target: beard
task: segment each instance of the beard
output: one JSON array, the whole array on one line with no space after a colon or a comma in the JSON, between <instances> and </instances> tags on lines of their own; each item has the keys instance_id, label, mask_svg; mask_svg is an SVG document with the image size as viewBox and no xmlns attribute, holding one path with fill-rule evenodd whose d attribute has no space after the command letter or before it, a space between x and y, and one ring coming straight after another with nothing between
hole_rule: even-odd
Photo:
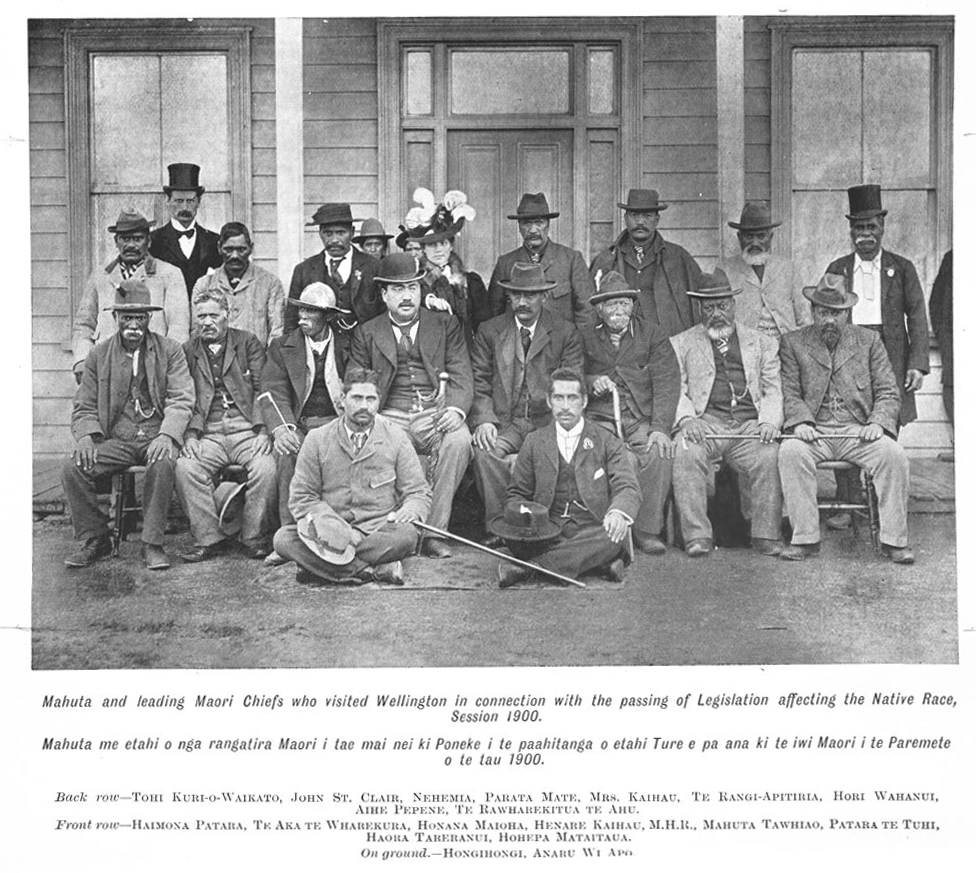
<instances>
[{"instance_id":1,"label":"beard","mask_svg":"<svg viewBox=\"0 0 976 873\"><path fill-rule=\"evenodd\" d=\"M749 266L764 266L768 263L770 256L770 251L759 251L744 249L742 255L744 262Z\"/></svg>"},{"instance_id":2,"label":"beard","mask_svg":"<svg viewBox=\"0 0 976 873\"><path fill-rule=\"evenodd\" d=\"M720 323L713 326L711 322L706 327L706 332L710 339L714 341L728 340L732 335L734 331L734 324L730 323Z\"/></svg>"},{"instance_id":3,"label":"beard","mask_svg":"<svg viewBox=\"0 0 976 873\"><path fill-rule=\"evenodd\" d=\"M819 327L820 336L824 343L830 351L834 350L838 344L840 339L841 333L840 327L836 325L828 325L826 324Z\"/></svg>"}]
</instances>

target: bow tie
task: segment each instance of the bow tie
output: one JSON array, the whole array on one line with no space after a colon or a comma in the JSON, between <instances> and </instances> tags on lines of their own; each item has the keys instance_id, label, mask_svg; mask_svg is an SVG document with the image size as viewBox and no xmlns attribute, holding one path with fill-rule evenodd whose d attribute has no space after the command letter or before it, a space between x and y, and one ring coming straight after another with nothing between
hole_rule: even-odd
<instances>
[{"instance_id":1,"label":"bow tie","mask_svg":"<svg viewBox=\"0 0 976 873\"><path fill-rule=\"evenodd\" d=\"M178 238L182 238L185 237L191 239L195 236L195 227L187 230L180 231L176 231Z\"/></svg>"}]
</instances>

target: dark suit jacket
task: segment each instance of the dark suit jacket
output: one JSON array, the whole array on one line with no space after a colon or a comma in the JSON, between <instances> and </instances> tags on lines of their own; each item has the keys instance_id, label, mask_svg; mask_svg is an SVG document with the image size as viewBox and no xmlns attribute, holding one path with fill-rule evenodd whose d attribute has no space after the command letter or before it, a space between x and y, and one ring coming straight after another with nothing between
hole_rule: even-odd
<instances>
[{"instance_id":1,"label":"dark suit jacket","mask_svg":"<svg viewBox=\"0 0 976 873\"><path fill-rule=\"evenodd\" d=\"M359 324L363 324L383 311L385 307L381 299L379 286L374 284L374 278L378 274L380 261L353 248L352 267L349 278L344 286L337 286L329 274L325 256L320 252L298 264L294 269L288 294L289 298L298 299L306 286L314 282L323 282L336 290L337 300L341 300L340 291L345 288L352 302L353 316L346 316L346 319L354 318ZM298 328L298 307L286 304L285 315L285 332L292 331Z\"/></svg>"},{"instance_id":2,"label":"dark suit jacket","mask_svg":"<svg viewBox=\"0 0 976 873\"><path fill-rule=\"evenodd\" d=\"M915 397L903 388L908 369L915 369L925 373L929 373L929 339L925 299L916 271L911 261L882 249L881 262L881 299L883 339L901 394L901 411L899 423L903 425L915 420L917 416ZM844 274L849 289L853 288L853 271L855 254L852 253L831 263L826 272Z\"/></svg>"},{"instance_id":3,"label":"dark suit jacket","mask_svg":"<svg viewBox=\"0 0 976 873\"><path fill-rule=\"evenodd\" d=\"M486 421L501 426L511 423L518 394L516 378L524 370L524 379L530 400L529 411L536 427L547 424L552 418L546 402L550 372L559 367L569 367L583 373L583 347L577 331L573 324L542 309L528 354L523 354L515 317L512 313L506 312L482 324L475 338L471 358L474 381L474 399L468 425L473 428Z\"/></svg>"},{"instance_id":4,"label":"dark suit jacket","mask_svg":"<svg viewBox=\"0 0 976 873\"><path fill-rule=\"evenodd\" d=\"M254 334L229 327L225 341L222 376L226 388L244 417L256 427L264 423L259 409L255 409L254 399L261 391L261 375L265 362L265 349ZM206 421L215 395L215 386L204 339L193 337L184 344L184 350L196 392L196 401L188 429L206 433Z\"/></svg>"},{"instance_id":5,"label":"dark suit jacket","mask_svg":"<svg viewBox=\"0 0 976 873\"><path fill-rule=\"evenodd\" d=\"M436 312L421 308L416 343L423 364L433 387L437 388L439 374L446 371L450 376L445 395L445 406L457 408L466 416L470 410L473 396L473 381L470 361L462 329L457 318L445 312ZM385 312L353 331L350 358L352 363L378 372L380 376L379 392L381 409L385 406L388 394L397 370L397 344L389 316Z\"/></svg>"},{"instance_id":6,"label":"dark suit jacket","mask_svg":"<svg viewBox=\"0 0 976 873\"><path fill-rule=\"evenodd\" d=\"M194 248L189 259L184 255L179 243L179 238L170 221L150 234L150 254L159 259L172 264L182 271L187 288L187 294L191 298L195 283L211 269L219 269L222 265L222 258L218 249L219 235L197 224Z\"/></svg>"},{"instance_id":7,"label":"dark suit jacket","mask_svg":"<svg viewBox=\"0 0 976 873\"><path fill-rule=\"evenodd\" d=\"M609 509L616 509L635 519L641 504L641 492L624 444L612 434L590 421L586 420L573 460L577 488L584 504L596 521L601 522ZM556 436L556 423L551 424L529 434L520 449L507 495L508 500L529 500L551 508L554 499L560 458Z\"/></svg>"},{"instance_id":8,"label":"dark suit jacket","mask_svg":"<svg viewBox=\"0 0 976 873\"><path fill-rule=\"evenodd\" d=\"M595 318L579 331L584 346L586 382L590 391L595 377L606 374L618 385L626 385L643 417L650 423L650 429L670 436L681 388L680 371L672 344L662 328L641 318L632 318L629 330L623 335L619 349L614 348L605 325ZM599 413L612 421L613 415L612 397L608 395L598 398L590 395L589 413Z\"/></svg>"},{"instance_id":9,"label":"dark suit jacket","mask_svg":"<svg viewBox=\"0 0 976 873\"><path fill-rule=\"evenodd\" d=\"M818 327L811 325L782 336L780 343L781 371L785 413L784 428L792 428L801 423L814 425L833 371L836 386L850 411L861 424L876 423L896 439L899 408L899 387L880 336L875 331L853 325L843 327L840 341L832 356L820 337Z\"/></svg>"},{"instance_id":10,"label":"dark suit jacket","mask_svg":"<svg viewBox=\"0 0 976 873\"><path fill-rule=\"evenodd\" d=\"M929 312L933 329L942 353L942 385L951 386L954 382L953 351L953 292L952 287L953 251L949 250L944 256L932 289L929 305Z\"/></svg>"}]
</instances>

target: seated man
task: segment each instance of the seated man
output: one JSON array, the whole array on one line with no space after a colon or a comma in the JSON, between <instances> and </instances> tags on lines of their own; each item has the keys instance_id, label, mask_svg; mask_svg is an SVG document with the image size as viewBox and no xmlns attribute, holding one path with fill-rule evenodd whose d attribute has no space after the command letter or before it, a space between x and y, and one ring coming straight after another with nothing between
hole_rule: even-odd
<instances>
[{"instance_id":1,"label":"seated man","mask_svg":"<svg viewBox=\"0 0 976 873\"><path fill-rule=\"evenodd\" d=\"M428 458L428 477L432 487L432 500L427 523L444 531L449 527L453 498L471 459L471 436L465 421L472 402L472 374L463 332L459 321L448 313L421 309L421 279L424 275L411 255L397 252L384 258L376 277L387 311L357 328L352 336L351 363L378 372L381 414L388 421L407 432L417 453ZM422 553L430 557L447 559L452 553L445 539L428 534L423 538ZM442 392L440 383L444 373L448 377Z\"/></svg>"},{"instance_id":2,"label":"seated man","mask_svg":"<svg viewBox=\"0 0 976 873\"><path fill-rule=\"evenodd\" d=\"M148 331L150 313L162 308L151 303L151 291L143 281L131 279L120 283L112 309L118 326L118 333L99 342L87 355L72 414L72 433L78 445L62 467L62 480L77 537L85 543L81 550L64 561L68 567L86 567L112 552L107 518L98 506L95 480L138 464L146 465L143 499L142 554L148 569L165 569L170 565L162 546L173 486L175 465L194 403L194 391L183 350L177 341Z\"/></svg>"},{"instance_id":3,"label":"seated man","mask_svg":"<svg viewBox=\"0 0 976 873\"><path fill-rule=\"evenodd\" d=\"M827 273L816 288L805 288L803 294L811 301L814 324L783 336L780 347L786 427L791 428L798 439L785 441L780 450L779 467L787 509L793 528L792 544L783 551L782 558L800 560L819 552L820 530L817 503L816 463L825 460L847 460L867 470L874 478L878 496L882 552L897 564L913 564L915 555L908 546L907 514L909 491L909 463L904 450L896 441L900 403L899 385L879 333L849 323L850 310L858 301L856 293L846 291L844 277ZM849 435L850 439L821 439L821 436Z\"/></svg>"},{"instance_id":4,"label":"seated man","mask_svg":"<svg viewBox=\"0 0 976 873\"><path fill-rule=\"evenodd\" d=\"M624 560L627 550L627 535L640 506L640 488L623 442L583 417L587 404L584 378L578 372L560 367L552 373L546 400L555 422L528 435L520 449L509 489L506 517L493 519L492 531L503 537L512 532L506 519L524 513L523 502L539 503L547 512L555 538L541 544L505 538L514 555L572 579L595 568L609 567L608 573L614 581L622 581ZM503 588L531 578L532 570L501 562L498 566L499 585Z\"/></svg>"},{"instance_id":5,"label":"seated man","mask_svg":"<svg viewBox=\"0 0 976 873\"><path fill-rule=\"evenodd\" d=\"M579 335L573 324L543 308L546 294L555 284L546 280L541 265L516 263L512 268L511 280L499 282L508 294L510 310L483 323L476 334L472 354L474 397L470 419L473 430L475 475L485 504L486 522L502 513L515 456L528 433L551 422L552 416L547 402L550 373L561 366L582 372L583 352ZM488 537L487 544L500 543L498 537Z\"/></svg>"},{"instance_id":6,"label":"seated man","mask_svg":"<svg viewBox=\"0 0 976 873\"><path fill-rule=\"evenodd\" d=\"M431 503L431 491L407 434L377 416L380 401L378 373L350 366L345 373L342 417L308 433L299 453L291 488L290 511L299 524L284 525L275 535L274 544L276 552L299 565L297 581L308 583L332 581L381 582L403 584L401 559L414 553L419 535L412 522L425 520ZM332 543L335 560L328 560L308 546L300 533L301 520L312 513L316 528L346 531L346 543ZM350 559L342 554L351 546L356 554ZM306 522L305 537L310 536Z\"/></svg>"},{"instance_id":7,"label":"seated man","mask_svg":"<svg viewBox=\"0 0 976 873\"><path fill-rule=\"evenodd\" d=\"M254 401L260 390L260 376L265 360L264 346L253 333L229 327L230 301L220 289L203 287L198 283L192 304L195 335L183 346L196 390L196 402L176 468L176 488L188 518L196 544L180 557L191 564L209 559L223 551L228 544L220 528L218 511L214 499L214 477L230 464L245 466L247 477L240 541L247 556L260 560L268 556L271 523L276 497L276 469L266 428Z\"/></svg>"},{"instance_id":8,"label":"seated man","mask_svg":"<svg viewBox=\"0 0 976 873\"><path fill-rule=\"evenodd\" d=\"M681 373L681 389L676 416L676 447L673 474L674 492L687 554L693 558L708 555L712 548L712 528L707 515L707 483L712 464L720 459L748 478L751 486L752 547L762 554L772 556L781 553L782 496L777 465L778 446L775 441L784 417L777 341L736 321L734 296L740 292L731 288L723 271L717 268L714 274L703 274L698 289L687 293L700 302L701 323L672 338ZM730 438L708 437L728 433Z\"/></svg>"},{"instance_id":9,"label":"seated man","mask_svg":"<svg viewBox=\"0 0 976 873\"><path fill-rule=\"evenodd\" d=\"M590 299L598 317L579 330L584 347L586 379L591 399L586 417L619 435L627 445L641 489L642 501L632 529L635 547L648 554L663 554L666 548L660 537L665 504L671 487L674 448L670 435L680 391L680 374L673 348L667 335L659 325L634 316L635 301L639 292L630 288L623 276L612 270L602 276L599 292Z\"/></svg>"}]
</instances>

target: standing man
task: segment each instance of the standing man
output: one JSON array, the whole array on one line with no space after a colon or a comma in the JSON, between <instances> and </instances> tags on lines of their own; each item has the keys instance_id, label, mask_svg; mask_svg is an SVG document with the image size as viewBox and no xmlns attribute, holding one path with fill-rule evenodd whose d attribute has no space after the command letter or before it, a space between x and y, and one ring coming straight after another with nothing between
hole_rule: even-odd
<instances>
[{"instance_id":1,"label":"standing man","mask_svg":"<svg viewBox=\"0 0 976 873\"><path fill-rule=\"evenodd\" d=\"M263 559L270 553L271 519L276 501L276 472L269 435L254 401L260 391L260 379L265 360L265 346L251 333L229 327L229 297L218 288L198 288L193 301L195 336L183 346L196 390L196 402L176 468L176 489L188 517L195 544L180 556L184 561L194 563L211 559L224 551L228 543L221 530L214 495L214 477L232 463L246 467L247 477L240 542L248 558Z\"/></svg>"},{"instance_id":2,"label":"standing man","mask_svg":"<svg viewBox=\"0 0 976 873\"><path fill-rule=\"evenodd\" d=\"M388 255L389 241L394 235L386 233L382 224L377 218L367 218L362 222L360 232L352 240L364 253L371 256L380 261Z\"/></svg>"},{"instance_id":3,"label":"standing man","mask_svg":"<svg viewBox=\"0 0 976 873\"><path fill-rule=\"evenodd\" d=\"M219 249L223 264L219 269L202 277L194 289L194 300L199 292L215 290L226 294L229 304L229 326L253 334L265 348L270 340L282 335L284 322L284 290L281 282L276 275L251 262L253 247L248 228L241 222L228 222L221 229L219 236Z\"/></svg>"},{"instance_id":4,"label":"standing man","mask_svg":"<svg viewBox=\"0 0 976 873\"><path fill-rule=\"evenodd\" d=\"M336 329L349 333L358 323L364 323L379 314L383 307L373 281L380 263L373 257L352 247L353 223L351 209L348 203L326 203L316 211L307 227L317 227L324 248L322 252L303 261L294 268L288 297L297 300L305 288L312 283L321 282L332 288L339 308L349 312L335 321ZM285 312L285 331L292 331L298 327L297 309Z\"/></svg>"},{"instance_id":5,"label":"standing man","mask_svg":"<svg viewBox=\"0 0 976 873\"><path fill-rule=\"evenodd\" d=\"M586 269L585 260L580 252L549 240L550 220L559 216L558 212L551 211L544 193L532 194L525 193L522 197L515 214L508 215L508 219L517 220L519 233L523 240L522 246L499 257L489 284L489 308L492 315L503 312L505 305L505 283L511 279L516 264L538 264L551 288L545 299L545 309L581 327L591 310L589 300L594 290L594 283Z\"/></svg>"},{"instance_id":6,"label":"standing man","mask_svg":"<svg viewBox=\"0 0 976 873\"><path fill-rule=\"evenodd\" d=\"M659 326L634 316L635 300L638 294L619 273L611 270L602 277L598 292L591 299L597 318L579 330L584 347L586 381L590 397L587 418L621 437L626 446L641 488L641 502L632 530L635 547L648 554L663 554L666 548L660 536L663 525L664 506L671 488L674 447L670 436L681 388L679 367L669 338Z\"/></svg>"},{"instance_id":7,"label":"standing man","mask_svg":"<svg viewBox=\"0 0 976 873\"><path fill-rule=\"evenodd\" d=\"M943 401L950 425L954 427L954 406L953 295L952 279L953 265L953 251L949 250L944 256L932 289L929 306L932 327L941 351L942 371L942 393Z\"/></svg>"},{"instance_id":8,"label":"standing man","mask_svg":"<svg viewBox=\"0 0 976 873\"><path fill-rule=\"evenodd\" d=\"M701 323L671 339L681 371L681 391L676 414L676 448L673 473L674 492L687 554L692 557L708 556L712 548L712 527L707 515L707 480L714 461L723 460L737 472L746 475L751 485L752 547L761 554L775 556L781 552L782 495L777 464L777 437L783 421L783 402L777 341L736 321L735 291L720 268L712 274L702 274L699 289L688 293L700 301ZM730 438L712 439L713 434L732 434Z\"/></svg>"},{"instance_id":9,"label":"standing man","mask_svg":"<svg viewBox=\"0 0 976 873\"><path fill-rule=\"evenodd\" d=\"M194 403L194 390L183 350L175 340L149 331L150 314L159 310L145 281L130 279L121 282L110 308L119 330L101 341L87 355L80 385L74 399L71 428L77 446L62 468L62 481L77 538L83 542L82 548L64 561L69 568L87 567L112 552L107 518L97 502L96 480L137 464L146 465L143 498L142 556L148 569L159 570L170 566L163 548L164 532L174 483L175 465Z\"/></svg>"},{"instance_id":10,"label":"standing man","mask_svg":"<svg viewBox=\"0 0 976 873\"><path fill-rule=\"evenodd\" d=\"M782 222L773 222L767 205L757 201L746 201L738 223L730 221L727 225L737 231L740 253L720 264L732 286L742 291L736 302L737 319L739 323L778 339L782 335L810 323L811 319L809 307L802 294L802 283L796 280L792 261L771 253L774 228L779 227Z\"/></svg>"},{"instance_id":11,"label":"standing man","mask_svg":"<svg viewBox=\"0 0 976 873\"><path fill-rule=\"evenodd\" d=\"M163 187L171 217L170 222L153 231L150 243L150 251L153 256L177 267L183 274L188 296L192 298L192 293L197 281L210 270L220 268L221 257L218 247L218 235L196 223L196 217L205 189L199 182L200 166L190 163L175 163L168 166L169 184Z\"/></svg>"},{"instance_id":12,"label":"standing man","mask_svg":"<svg viewBox=\"0 0 976 873\"><path fill-rule=\"evenodd\" d=\"M487 521L501 514L516 455L528 433L549 423L552 419L547 400L550 374L560 366L583 371L583 350L579 335L573 324L544 308L545 293L555 286L547 280L541 265L517 263L512 266L511 278L498 282L508 295L509 310L483 323L475 337L471 358L474 381L474 397L470 419L473 430L475 475L484 501ZM490 537L488 544L500 542L497 537Z\"/></svg>"},{"instance_id":13,"label":"standing man","mask_svg":"<svg viewBox=\"0 0 976 873\"><path fill-rule=\"evenodd\" d=\"M668 204L659 202L659 193L652 189L630 189L626 203L618 203L618 207L624 210L625 229L610 247L596 256L589 269L598 284L600 275L613 270L623 275L629 287L638 290L637 314L662 328L670 338L694 325L692 307L687 295L696 289L701 271L691 255L682 247L664 240L657 229L661 212L668 208Z\"/></svg>"},{"instance_id":14,"label":"standing man","mask_svg":"<svg viewBox=\"0 0 976 873\"><path fill-rule=\"evenodd\" d=\"M385 419L408 434L417 453L428 458L432 497L427 523L444 531L449 527L453 499L471 459L471 435L466 423L473 395L471 366L461 324L452 314L421 308L421 280L424 275L409 252L389 254L381 263L377 278L387 311L357 328L352 337L351 362L365 369L376 371L379 377L380 410ZM452 551L444 539L429 534L423 539L422 552L430 558L451 558ZM443 395L439 392L442 373L448 377Z\"/></svg>"}]
</instances>

